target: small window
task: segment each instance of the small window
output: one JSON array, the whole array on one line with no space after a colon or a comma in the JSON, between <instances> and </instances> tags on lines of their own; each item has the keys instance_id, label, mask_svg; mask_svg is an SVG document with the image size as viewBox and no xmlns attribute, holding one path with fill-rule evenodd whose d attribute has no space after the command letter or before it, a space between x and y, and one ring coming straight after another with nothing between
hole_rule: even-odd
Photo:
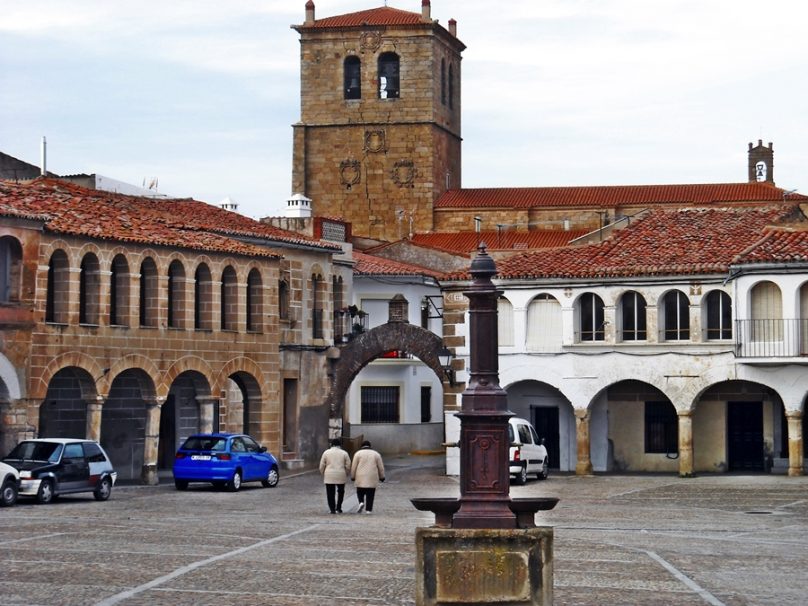
<instances>
[{"instance_id":1,"label":"small window","mask_svg":"<svg viewBox=\"0 0 808 606\"><path fill-rule=\"evenodd\" d=\"M421 423L427 423L431 421L431 386L422 386L420 391L421 401Z\"/></svg>"},{"instance_id":2,"label":"small window","mask_svg":"<svg viewBox=\"0 0 808 606\"><path fill-rule=\"evenodd\" d=\"M81 443L71 443L65 445L63 459L69 459L73 460L77 459L82 460L84 459L84 452Z\"/></svg>"},{"instance_id":3,"label":"small window","mask_svg":"<svg viewBox=\"0 0 808 606\"><path fill-rule=\"evenodd\" d=\"M258 444L251 438L244 436L242 439L245 447L248 452L259 452L260 448Z\"/></svg>"},{"instance_id":4,"label":"small window","mask_svg":"<svg viewBox=\"0 0 808 606\"><path fill-rule=\"evenodd\" d=\"M521 424L517 426L518 428L519 439L522 444L533 444L529 428L527 425Z\"/></svg>"},{"instance_id":5,"label":"small window","mask_svg":"<svg viewBox=\"0 0 808 606\"><path fill-rule=\"evenodd\" d=\"M722 291L714 290L709 293L706 298L707 308L707 340L723 340L732 339L732 305L730 296L726 293Z\"/></svg>"},{"instance_id":6,"label":"small window","mask_svg":"<svg viewBox=\"0 0 808 606\"><path fill-rule=\"evenodd\" d=\"M643 296L639 293L635 291L630 291L623 294L621 301L622 341L645 341L647 338L646 321L646 302Z\"/></svg>"},{"instance_id":7,"label":"small window","mask_svg":"<svg viewBox=\"0 0 808 606\"><path fill-rule=\"evenodd\" d=\"M376 423L399 423L399 386L361 386L361 423L365 424Z\"/></svg>"},{"instance_id":8,"label":"small window","mask_svg":"<svg viewBox=\"0 0 808 606\"><path fill-rule=\"evenodd\" d=\"M344 61L344 99L361 99L361 63L358 57L354 56L349 56Z\"/></svg>"},{"instance_id":9,"label":"small window","mask_svg":"<svg viewBox=\"0 0 808 606\"><path fill-rule=\"evenodd\" d=\"M674 406L669 402L645 402L645 453L678 453L678 418Z\"/></svg>"},{"instance_id":10,"label":"small window","mask_svg":"<svg viewBox=\"0 0 808 606\"><path fill-rule=\"evenodd\" d=\"M247 448L244 442L241 438L236 438L232 440L231 452L247 452Z\"/></svg>"},{"instance_id":11,"label":"small window","mask_svg":"<svg viewBox=\"0 0 808 606\"><path fill-rule=\"evenodd\" d=\"M254 268L248 273L246 296L246 307L245 311L246 319L246 327L248 331L255 332L260 332L262 329L263 307L263 289L261 275L258 269Z\"/></svg>"},{"instance_id":12,"label":"small window","mask_svg":"<svg viewBox=\"0 0 808 606\"><path fill-rule=\"evenodd\" d=\"M185 271L181 262L175 259L170 265L168 271L168 281L167 322L169 328L184 328L183 320L185 309Z\"/></svg>"},{"instance_id":13,"label":"small window","mask_svg":"<svg viewBox=\"0 0 808 606\"><path fill-rule=\"evenodd\" d=\"M448 104L450 109L453 109L454 105L454 74L453 65L451 64L449 65L448 84Z\"/></svg>"},{"instance_id":14,"label":"small window","mask_svg":"<svg viewBox=\"0 0 808 606\"><path fill-rule=\"evenodd\" d=\"M88 253L83 258L80 265L79 284L79 324L97 325L99 317L100 267L97 257L92 253Z\"/></svg>"},{"instance_id":15,"label":"small window","mask_svg":"<svg viewBox=\"0 0 808 606\"><path fill-rule=\"evenodd\" d=\"M584 293L581 297L579 304L580 337L580 341L603 341L605 338L605 330L604 305L602 299L597 295L593 293Z\"/></svg>"},{"instance_id":16,"label":"small window","mask_svg":"<svg viewBox=\"0 0 808 606\"><path fill-rule=\"evenodd\" d=\"M222 274L220 290L220 329L230 331L237 329L238 309L238 289L237 276L235 270L230 266L226 266Z\"/></svg>"},{"instance_id":17,"label":"small window","mask_svg":"<svg viewBox=\"0 0 808 606\"><path fill-rule=\"evenodd\" d=\"M279 317L284 320L289 319L289 287L288 282L284 280L279 281L278 297Z\"/></svg>"},{"instance_id":18,"label":"small window","mask_svg":"<svg viewBox=\"0 0 808 606\"><path fill-rule=\"evenodd\" d=\"M5 303L16 302L20 300L22 261L22 248L20 243L17 239L10 236L0 237L0 303Z\"/></svg>"},{"instance_id":19,"label":"small window","mask_svg":"<svg viewBox=\"0 0 808 606\"><path fill-rule=\"evenodd\" d=\"M378 84L379 88L378 93L380 99L384 99L399 98L400 94L399 81L399 58L397 54L390 52L385 52L380 55L378 62Z\"/></svg>"},{"instance_id":20,"label":"small window","mask_svg":"<svg viewBox=\"0 0 808 606\"><path fill-rule=\"evenodd\" d=\"M446 105L446 64L445 59L441 59L441 66L440 83L441 89L440 93L441 97L441 104Z\"/></svg>"},{"instance_id":21,"label":"small window","mask_svg":"<svg viewBox=\"0 0 808 606\"><path fill-rule=\"evenodd\" d=\"M99 445L93 442L88 442L83 444L85 459L91 463L100 462L102 463L107 461Z\"/></svg>"},{"instance_id":22,"label":"small window","mask_svg":"<svg viewBox=\"0 0 808 606\"><path fill-rule=\"evenodd\" d=\"M664 323L664 340L669 341L686 340L690 340L689 327L689 302L687 296L681 291L676 290L668 292L664 297L663 302L664 309L663 311Z\"/></svg>"},{"instance_id":23,"label":"small window","mask_svg":"<svg viewBox=\"0 0 808 606\"><path fill-rule=\"evenodd\" d=\"M141 263L140 272L139 309L139 324L143 327L156 327L157 323L159 299L158 296L158 271L154 259L147 258Z\"/></svg>"}]
</instances>

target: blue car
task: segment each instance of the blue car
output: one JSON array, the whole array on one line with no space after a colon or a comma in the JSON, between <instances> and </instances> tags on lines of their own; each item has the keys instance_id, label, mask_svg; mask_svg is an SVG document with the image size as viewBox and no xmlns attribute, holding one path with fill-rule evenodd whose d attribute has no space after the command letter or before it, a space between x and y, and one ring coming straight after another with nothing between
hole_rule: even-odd
<instances>
[{"instance_id":1,"label":"blue car","mask_svg":"<svg viewBox=\"0 0 808 606\"><path fill-rule=\"evenodd\" d=\"M209 482L218 488L226 487L231 491L239 491L243 482L260 481L264 487L275 487L279 480L279 467L276 458L247 434L213 433L211 434L196 434L189 437L176 453L173 470L175 486L178 490L186 490L190 482Z\"/></svg>"}]
</instances>

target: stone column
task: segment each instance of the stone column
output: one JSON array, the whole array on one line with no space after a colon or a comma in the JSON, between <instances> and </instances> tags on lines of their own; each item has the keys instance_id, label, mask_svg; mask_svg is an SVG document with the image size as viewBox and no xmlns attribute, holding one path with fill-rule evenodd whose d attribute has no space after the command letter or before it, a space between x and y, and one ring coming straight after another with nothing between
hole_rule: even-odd
<instances>
[{"instance_id":1,"label":"stone column","mask_svg":"<svg viewBox=\"0 0 808 606\"><path fill-rule=\"evenodd\" d=\"M590 452L591 445L590 440L590 415L588 409L575 409L576 424L577 446L577 454L576 475L592 475L593 471Z\"/></svg>"},{"instance_id":2,"label":"stone column","mask_svg":"<svg viewBox=\"0 0 808 606\"><path fill-rule=\"evenodd\" d=\"M165 397L156 397L151 401L146 401L147 410L144 445L144 456L141 477L141 483L149 485L157 485L159 482L157 471L159 435L161 407L165 401Z\"/></svg>"},{"instance_id":3,"label":"stone column","mask_svg":"<svg viewBox=\"0 0 808 606\"><path fill-rule=\"evenodd\" d=\"M678 419L679 477L692 477L694 474L693 443L692 422L692 410L685 411L677 411Z\"/></svg>"},{"instance_id":4,"label":"stone column","mask_svg":"<svg viewBox=\"0 0 808 606\"><path fill-rule=\"evenodd\" d=\"M102 411L105 400L103 396L97 395L95 401L86 403L86 425L85 438L93 440L100 441L102 416Z\"/></svg>"},{"instance_id":5,"label":"stone column","mask_svg":"<svg viewBox=\"0 0 808 606\"><path fill-rule=\"evenodd\" d=\"M199 405L199 429L200 433L212 433L214 429L214 423L215 405L218 401L217 398L209 397L198 397L196 399Z\"/></svg>"},{"instance_id":6,"label":"stone column","mask_svg":"<svg viewBox=\"0 0 808 606\"><path fill-rule=\"evenodd\" d=\"M804 475L804 446L802 430L802 424L803 412L799 411L790 411L786 413L788 428L789 464L788 476L800 476Z\"/></svg>"}]
</instances>

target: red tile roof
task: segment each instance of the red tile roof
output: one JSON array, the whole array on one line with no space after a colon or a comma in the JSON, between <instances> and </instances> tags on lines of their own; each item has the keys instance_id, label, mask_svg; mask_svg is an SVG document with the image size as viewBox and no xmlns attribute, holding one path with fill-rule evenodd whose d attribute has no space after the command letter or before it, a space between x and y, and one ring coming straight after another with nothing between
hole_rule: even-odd
<instances>
[{"instance_id":1,"label":"red tile roof","mask_svg":"<svg viewBox=\"0 0 808 606\"><path fill-rule=\"evenodd\" d=\"M763 239L757 242L738 255L734 260L734 264L808 262L808 228L801 226L800 228L794 229L772 228L767 230Z\"/></svg>"},{"instance_id":2,"label":"red tile roof","mask_svg":"<svg viewBox=\"0 0 808 606\"><path fill-rule=\"evenodd\" d=\"M737 255L743 252L750 256L750 245L763 239L767 233L766 228L774 224L796 222L804 226L808 225L798 206L790 203L777 205L765 207L702 208L669 210L659 209L649 212L645 217L628 227L613 234L611 238L601 243L585 246L557 248L517 254L498 263L499 278L514 279L551 278L583 278L588 279L725 273ZM452 275L450 279L467 279L469 274L465 273Z\"/></svg>"},{"instance_id":3,"label":"red tile roof","mask_svg":"<svg viewBox=\"0 0 808 606\"><path fill-rule=\"evenodd\" d=\"M512 208L577 207L653 206L670 204L681 205L717 204L751 202L782 202L785 195L788 201L807 201L808 197L794 193L788 194L785 190L766 183L746 183L612 186L544 187L528 188L493 188L448 190L435 202L434 209L479 208Z\"/></svg>"},{"instance_id":4,"label":"red tile roof","mask_svg":"<svg viewBox=\"0 0 808 606\"><path fill-rule=\"evenodd\" d=\"M384 6L376 8L315 20L313 24L305 24L295 27L299 29L313 29L368 26L405 25L419 25L432 24L421 19L421 14Z\"/></svg>"},{"instance_id":5,"label":"red tile roof","mask_svg":"<svg viewBox=\"0 0 808 606\"><path fill-rule=\"evenodd\" d=\"M445 232L414 234L411 239L413 243L423 246L453 253L467 253L476 251L480 242L484 242L489 250L503 250L547 248L565 246L572 240L586 234L590 230L537 230L535 231L499 231L465 232L451 233Z\"/></svg>"},{"instance_id":6,"label":"red tile roof","mask_svg":"<svg viewBox=\"0 0 808 606\"><path fill-rule=\"evenodd\" d=\"M361 275L372 275L405 276L409 275L418 276L425 276L437 279L442 279L445 274L426 268L412 264L387 259L370 255L356 251L353 251L353 257L356 262L354 269L355 273Z\"/></svg>"},{"instance_id":7,"label":"red tile roof","mask_svg":"<svg viewBox=\"0 0 808 606\"><path fill-rule=\"evenodd\" d=\"M38 179L29 183L0 182L0 215L34 218L45 221L45 231L100 239L168 246L271 257L279 256L265 247L288 244L327 250L340 250L338 246L310 239L205 203L188 199L152 199L88 189L74 184L51 179ZM240 239L253 239L266 246L256 246Z\"/></svg>"}]
</instances>

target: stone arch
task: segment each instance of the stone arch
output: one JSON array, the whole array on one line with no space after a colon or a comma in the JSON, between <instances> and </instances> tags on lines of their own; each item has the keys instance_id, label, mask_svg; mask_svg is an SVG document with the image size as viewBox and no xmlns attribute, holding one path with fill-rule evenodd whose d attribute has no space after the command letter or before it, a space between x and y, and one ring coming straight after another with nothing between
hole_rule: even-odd
<instances>
[{"instance_id":1,"label":"stone arch","mask_svg":"<svg viewBox=\"0 0 808 606\"><path fill-rule=\"evenodd\" d=\"M39 378L32 381L32 392L29 397L36 399L43 399L47 392L48 387L55 374L66 367L75 367L83 369L93 380L82 384L82 397L89 400L95 400L97 393L96 382L105 376L104 370L95 359L80 352L72 351L60 355L53 359L45 368Z\"/></svg>"},{"instance_id":2,"label":"stone arch","mask_svg":"<svg viewBox=\"0 0 808 606\"><path fill-rule=\"evenodd\" d=\"M262 390L266 389L265 378L263 372L258 364L250 358L241 356L232 359L227 362L218 373L215 380L212 384L214 394L221 393L226 387L227 379L234 374L245 373L253 376Z\"/></svg>"},{"instance_id":3,"label":"stone arch","mask_svg":"<svg viewBox=\"0 0 808 606\"><path fill-rule=\"evenodd\" d=\"M214 374L210 366L201 358L194 356L186 356L176 361L167 369L163 375L162 380L158 385L157 392L157 397L167 397L172 384L181 373L188 371L195 371L203 375L209 386L214 384L213 378Z\"/></svg>"},{"instance_id":4,"label":"stone arch","mask_svg":"<svg viewBox=\"0 0 808 606\"><path fill-rule=\"evenodd\" d=\"M22 391L16 371L14 367L5 355L0 354L0 400L4 399L18 399L22 397Z\"/></svg>"},{"instance_id":5,"label":"stone arch","mask_svg":"<svg viewBox=\"0 0 808 606\"><path fill-rule=\"evenodd\" d=\"M782 393L764 381L729 378L724 381L711 384L699 392L692 412L693 434L694 471L720 472L736 471L768 472L779 453L787 452L787 432L781 424L786 412Z\"/></svg>"},{"instance_id":6,"label":"stone arch","mask_svg":"<svg viewBox=\"0 0 808 606\"><path fill-rule=\"evenodd\" d=\"M332 418L342 418L344 399L353 380L367 364L392 349L400 349L417 357L443 381L444 373L439 360L438 353L443 346L442 338L431 331L403 322L389 322L361 334L348 344L340 348L340 355L334 371L330 392L327 401Z\"/></svg>"},{"instance_id":7,"label":"stone arch","mask_svg":"<svg viewBox=\"0 0 808 606\"><path fill-rule=\"evenodd\" d=\"M151 390L153 390L153 386L159 384L160 371L151 358L138 354L130 354L121 358L114 362L102 379L97 382L100 394L106 398L109 393L109 389L117 376L126 371L135 369L140 370L147 375L151 382Z\"/></svg>"}]
</instances>

